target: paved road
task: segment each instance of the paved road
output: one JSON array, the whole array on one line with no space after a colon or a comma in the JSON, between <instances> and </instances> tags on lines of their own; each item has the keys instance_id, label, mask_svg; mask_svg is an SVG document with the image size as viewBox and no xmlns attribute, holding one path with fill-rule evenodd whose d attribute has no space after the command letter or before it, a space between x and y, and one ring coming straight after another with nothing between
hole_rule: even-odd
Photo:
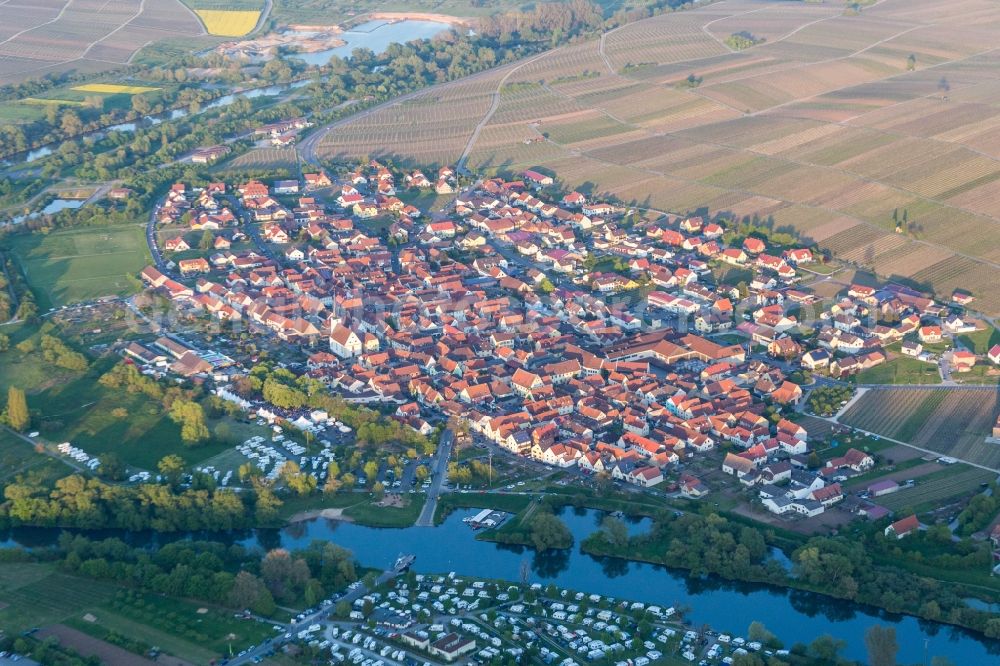
<instances>
[{"instance_id":1,"label":"paved road","mask_svg":"<svg viewBox=\"0 0 1000 666\"><path fill-rule=\"evenodd\" d=\"M87 473L88 469L71 458L56 453L47 446L43 446L40 453L59 461L80 472ZM22 441L36 450L38 445L46 443L36 438L31 438L4 425L0 425L0 429L4 430L10 435Z\"/></svg>"},{"instance_id":2,"label":"paved road","mask_svg":"<svg viewBox=\"0 0 1000 666\"><path fill-rule=\"evenodd\" d=\"M902 384L898 385L888 384L857 384L858 388L878 389L911 390L946 389L950 391L962 390L981 391L989 390L996 391L1000 390L1000 385L994 384L955 384L951 385L935 384Z\"/></svg>"},{"instance_id":3,"label":"paved road","mask_svg":"<svg viewBox=\"0 0 1000 666\"><path fill-rule=\"evenodd\" d=\"M344 601L352 603L357 599L367 594L369 590L364 584L358 586L336 599L336 603L318 610L302 619L286 625L279 623L271 623L285 628L285 633L280 634L247 652L228 661L228 665L239 666L253 662L258 657L262 659L270 652L277 652L281 645L297 639L297 633L307 629L309 625L328 619L330 614L334 611L337 603ZM409 567L397 568L398 562L391 568L383 572L376 580L373 590L402 574Z\"/></svg>"},{"instance_id":4,"label":"paved road","mask_svg":"<svg viewBox=\"0 0 1000 666\"><path fill-rule=\"evenodd\" d=\"M280 261L269 244L261 237L259 225L253 218L250 212L244 208L240 199L234 195L228 198L242 223L242 229L250 237L260 254L273 261L280 264Z\"/></svg>"},{"instance_id":5,"label":"paved road","mask_svg":"<svg viewBox=\"0 0 1000 666\"><path fill-rule=\"evenodd\" d=\"M427 495L425 504L415 524L417 526L432 527L439 496L446 479L448 462L454 440L454 435L450 429L445 429L440 441L436 455L436 459L433 466L433 479Z\"/></svg>"},{"instance_id":6,"label":"paved road","mask_svg":"<svg viewBox=\"0 0 1000 666\"><path fill-rule=\"evenodd\" d=\"M506 68L514 70L543 55L551 54L552 50L541 54L535 54L515 62L484 70L461 78L422 88L388 100L335 121L319 128L297 143L297 150L303 162L315 166L320 166L320 161L316 154L316 149L326 135L334 129L365 118L379 111L410 100L419 96L430 95L445 88L459 84L463 85L478 79L494 77Z\"/></svg>"},{"instance_id":7,"label":"paved road","mask_svg":"<svg viewBox=\"0 0 1000 666\"><path fill-rule=\"evenodd\" d=\"M165 262L157 241L156 234L157 227L156 222L156 218L160 210L160 204L156 204L146 224L146 240L156 268L162 273L167 274L166 262Z\"/></svg>"}]
</instances>

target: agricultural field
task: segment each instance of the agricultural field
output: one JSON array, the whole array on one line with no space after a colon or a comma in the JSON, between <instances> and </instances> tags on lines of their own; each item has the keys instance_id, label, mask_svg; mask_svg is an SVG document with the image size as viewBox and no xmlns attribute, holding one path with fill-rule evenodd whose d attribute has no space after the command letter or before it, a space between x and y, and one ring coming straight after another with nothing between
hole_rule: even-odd
<instances>
[{"instance_id":1,"label":"agricultural field","mask_svg":"<svg viewBox=\"0 0 1000 666\"><path fill-rule=\"evenodd\" d=\"M650 18L610 31L603 39L572 44L496 71L498 77L479 76L421 93L405 104L389 106L330 131L318 149L321 156L334 159L380 154L404 161L454 164L468 149L467 164L491 173L535 167L552 168L567 187L588 186L592 193L680 214L706 207L713 213L769 216L810 242L884 278L906 281L946 299L957 286L971 290L978 310L1000 315L1000 235L995 232L1000 219L1000 106L996 105L994 38L1000 7L988 0L964 0L962 12L949 11L937 0L879 3L847 16L837 3L783 3L779 8L745 0L732 0ZM724 43L727 36L745 30L766 40L735 52ZM466 90L457 103L440 104L443 91ZM896 228L892 212L907 212L907 223ZM970 11L979 17L973 26L961 18Z\"/></svg>"},{"instance_id":2,"label":"agricultural field","mask_svg":"<svg viewBox=\"0 0 1000 666\"><path fill-rule=\"evenodd\" d=\"M879 366L865 370L858 374L857 380L861 384L910 384L931 385L940 383L940 376L937 365L900 355Z\"/></svg>"},{"instance_id":3,"label":"agricultural field","mask_svg":"<svg viewBox=\"0 0 1000 666\"><path fill-rule=\"evenodd\" d=\"M38 639L56 641L61 647L70 649L82 656L97 659L102 663L112 663L122 666L148 666L152 661L116 645L100 637L93 636L65 624L56 624L43 627L35 634Z\"/></svg>"},{"instance_id":4,"label":"agricultural field","mask_svg":"<svg viewBox=\"0 0 1000 666\"><path fill-rule=\"evenodd\" d=\"M101 0L78 0L68 3L57 0L15 0L3 6L4 20L0 32L0 86L51 73L96 73L122 67L140 48L160 40L180 37L189 38L204 34L204 30L196 17L177 0L159 0L152 2L137 0L118 0L112 3Z\"/></svg>"},{"instance_id":5,"label":"agricultural field","mask_svg":"<svg viewBox=\"0 0 1000 666\"><path fill-rule=\"evenodd\" d=\"M144 235L144 224L124 226L62 230L47 234L28 234L13 236L8 241L16 264L31 285L41 310L102 296L128 294L137 289L134 275L149 263L150 259Z\"/></svg>"},{"instance_id":6,"label":"agricultural field","mask_svg":"<svg viewBox=\"0 0 1000 666\"><path fill-rule=\"evenodd\" d=\"M260 10L220 10L196 9L195 11L210 35L228 37L239 37L250 33L255 27L260 17Z\"/></svg>"},{"instance_id":7,"label":"agricultural field","mask_svg":"<svg viewBox=\"0 0 1000 666\"><path fill-rule=\"evenodd\" d=\"M431 13L459 17L473 17L516 9L524 4L518 0L494 0L490 2L477 2L473 0L295 0L291 2L277 2L271 14L276 22L285 23L325 24L338 23L374 12L414 12ZM225 0L217 0L221 3L235 5L236 3ZM208 4L203 0L197 0L199 4Z\"/></svg>"},{"instance_id":8,"label":"agricultural field","mask_svg":"<svg viewBox=\"0 0 1000 666\"><path fill-rule=\"evenodd\" d=\"M505 12L527 9L531 5L523 0L490 0L485 2L480 0L280 0L275 2L271 17L276 24L296 24L327 25L349 20L359 21L374 13L436 14L445 17L472 18ZM190 4L199 7L211 5L227 8L244 7L255 0L190 0ZM645 6L643 0L596 0L596 4L615 10ZM256 6L262 3L258 0Z\"/></svg>"},{"instance_id":9,"label":"agricultural field","mask_svg":"<svg viewBox=\"0 0 1000 666\"><path fill-rule=\"evenodd\" d=\"M959 345L966 348L976 354L985 354L994 346L1000 343L1000 331L985 323L982 328L974 332L958 335L955 340Z\"/></svg>"},{"instance_id":10,"label":"agricultural field","mask_svg":"<svg viewBox=\"0 0 1000 666\"><path fill-rule=\"evenodd\" d=\"M64 644L78 649L85 654L98 654L104 663L127 664L154 663L102 641L109 632L126 637L135 643L158 647L163 651L188 663L206 664L229 653L230 642L236 651L275 635L269 624L234 618L230 611L203 606L178 599L128 590L107 582L60 573L53 565L30 563L6 563L0 572L0 626L6 633L13 634L41 626L40 638L49 635L60 636Z\"/></svg>"},{"instance_id":11,"label":"agricultural field","mask_svg":"<svg viewBox=\"0 0 1000 666\"><path fill-rule=\"evenodd\" d=\"M960 499L980 490L979 485L995 480L996 473L964 465L957 465L952 467L947 467L928 475L915 478L916 482L911 488L904 487L894 493L877 498L876 502L893 511L898 512L909 509L917 513L929 511L955 500Z\"/></svg>"},{"instance_id":12,"label":"agricultural field","mask_svg":"<svg viewBox=\"0 0 1000 666\"><path fill-rule=\"evenodd\" d=\"M236 157L219 167L219 171L259 171L263 172L284 169L294 170L297 164L297 154L294 148L263 147L265 148L256 148Z\"/></svg>"},{"instance_id":13,"label":"agricultural field","mask_svg":"<svg viewBox=\"0 0 1000 666\"><path fill-rule=\"evenodd\" d=\"M106 94L123 94L134 95L161 90L157 87L143 86L100 83L92 83L73 87L72 89L77 91Z\"/></svg>"},{"instance_id":14,"label":"agricultural field","mask_svg":"<svg viewBox=\"0 0 1000 666\"><path fill-rule=\"evenodd\" d=\"M48 624L60 622L85 609L111 600L116 590L115 586L109 583L79 578L57 572L50 564L35 564L6 563L0 569L0 625L6 632L13 633Z\"/></svg>"},{"instance_id":15,"label":"agricultural field","mask_svg":"<svg viewBox=\"0 0 1000 666\"><path fill-rule=\"evenodd\" d=\"M992 388L896 388L867 390L839 419L843 423L945 455L1000 470L1000 446L985 441L1000 410L1000 391Z\"/></svg>"},{"instance_id":16,"label":"agricultural field","mask_svg":"<svg viewBox=\"0 0 1000 666\"><path fill-rule=\"evenodd\" d=\"M105 112L130 110L133 96L140 94L149 95L154 104L161 97L176 88L175 84L155 85L132 82L128 85L111 83L97 83L60 86L51 88L32 96L0 102L0 119L18 123L24 123L34 121L44 117L47 107L56 107L60 109L86 106Z\"/></svg>"},{"instance_id":17,"label":"agricultural field","mask_svg":"<svg viewBox=\"0 0 1000 666\"><path fill-rule=\"evenodd\" d=\"M69 473L73 470L63 463L50 457L37 453L30 444L4 430L0 432L0 487L21 478L42 481L54 480Z\"/></svg>"},{"instance_id":18,"label":"agricultural field","mask_svg":"<svg viewBox=\"0 0 1000 666\"><path fill-rule=\"evenodd\" d=\"M236 651L250 644L258 643L275 634L269 624L234 618L232 612L197 605L186 601L127 590L116 592L114 598L91 610L88 618L84 619L84 614L77 614L67 624L90 635L99 635L111 631L149 645L155 645L172 655L191 663L207 663L228 653L230 642Z\"/></svg>"}]
</instances>

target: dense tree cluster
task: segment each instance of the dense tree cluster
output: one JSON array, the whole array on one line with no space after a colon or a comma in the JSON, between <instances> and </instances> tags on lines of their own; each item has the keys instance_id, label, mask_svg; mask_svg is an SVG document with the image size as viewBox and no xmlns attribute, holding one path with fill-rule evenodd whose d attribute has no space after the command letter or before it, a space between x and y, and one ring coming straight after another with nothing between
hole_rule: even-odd
<instances>
[{"instance_id":1,"label":"dense tree cluster","mask_svg":"<svg viewBox=\"0 0 1000 666\"><path fill-rule=\"evenodd\" d=\"M30 424L30 415L27 404L25 394L23 390L14 386L9 386L8 391L6 410L4 415L7 424L13 429L17 431L22 432L26 430Z\"/></svg>"},{"instance_id":2,"label":"dense tree cluster","mask_svg":"<svg viewBox=\"0 0 1000 666\"><path fill-rule=\"evenodd\" d=\"M729 572L739 577L754 575L767 575L764 564L768 554L765 540L760 531L748 526L742 526L715 514L705 515L687 514L677 517L670 514L657 517L650 535L651 539L668 540L666 559L697 573L722 573Z\"/></svg>"},{"instance_id":3,"label":"dense tree cluster","mask_svg":"<svg viewBox=\"0 0 1000 666\"><path fill-rule=\"evenodd\" d=\"M909 564L925 566L930 570L987 570L991 558L989 546L966 540L957 544L952 543L946 525L939 536L933 527L927 534L911 535L904 543L885 537L877 526L850 537L814 537L791 552L793 571L787 571L770 557L768 542L774 543L775 537L763 530L736 522L715 514L706 515L687 513L679 516L665 512L655 516L650 532L629 538L616 524L606 524L582 543L583 550L592 554L625 557L659 563L690 570L695 574L715 574L724 578L766 583L809 590L898 612L967 627L993 637L1000 636L1000 620L989 613L970 609L964 599L970 594L961 587L911 573L904 568Z\"/></svg>"},{"instance_id":4,"label":"dense tree cluster","mask_svg":"<svg viewBox=\"0 0 1000 666\"><path fill-rule=\"evenodd\" d=\"M62 368L78 372L84 372L90 365L84 355L71 349L60 339L52 335L43 333L39 340L39 348L42 358L47 362Z\"/></svg>"},{"instance_id":5,"label":"dense tree cluster","mask_svg":"<svg viewBox=\"0 0 1000 666\"><path fill-rule=\"evenodd\" d=\"M244 397L253 398L260 397L279 408L288 409L307 407L326 411L333 418L343 422L354 429L358 445L363 448L377 449L391 443L402 448L412 447L425 454L434 453L436 438L428 438L408 427L369 408L350 404L337 396L333 396L321 382L305 375L298 377L288 370L260 364L251 369L250 373L234 382L234 390Z\"/></svg>"},{"instance_id":6,"label":"dense tree cluster","mask_svg":"<svg viewBox=\"0 0 1000 666\"><path fill-rule=\"evenodd\" d=\"M553 44L558 44L567 37L600 29L605 24L600 6L588 0L571 0L567 2L547 2L535 4L530 11L501 14L485 17L479 21L480 32L485 36L495 39L502 44L516 42L548 40Z\"/></svg>"},{"instance_id":7,"label":"dense tree cluster","mask_svg":"<svg viewBox=\"0 0 1000 666\"><path fill-rule=\"evenodd\" d=\"M452 482L459 485L468 485L485 486L489 483L491 475L489 465L485 462L478 460L470 460L464 463L456 462L450 462L448 466L448 471L447 478Z\"/></svg>"},{"instance_id":8,"label":"dense tree cluster","mask_svg":"<svg viewBox=\"0 0 1000 666\"><path fill-rule=\"evenodd\" d=\"M804 583L806 587L837 597L877 606L893 612L911 613L928 619L965 626L982 632L991 637L1000 637L1000 620L991 613L970 609L963 598L968 595L960 587L944 585L937 581L910 573L901 568L907 560L922 561L916 541L911 542L909 553L893 540L888 539L878 530L866 538L815 537L794 552L792 558L795 563L796 582ZM933 560L937 567L964 569L976 566L985 567L989 564L989 550L976 548L967 555L945 555ZM879 562L894 562L901 566L884 565Z\"/></svg>"},{"instance_id":9,"label":"dense tree cluster","mask_svg":"<svg viewBox=\"0 0 1000 666\"><path fill-rule=\"evenodd\" d=\"M499 542L532 546L540 553L550 549L566 549L571 547L573 543L573 536L569 529L561 519L555 515L549 505L544 503L538 505L527 515L520 518L517 522L509 524L494 534L493 538Z\"/></svg>"},{"instance_id":10,"label":"dense tree cluster","mask_svg":"<svg viewBox=\"0 0 1000 666\"><path fill-rule=\"evenodd\" d=\"M15 525L58 526L90 529L117 528L132 530L150 529L162 532L193 531L201 530L222 531L273 523L281 503L267 487L258 484L252 492L237 493L231 490L202 488L176 489L170 485L149 483L132 486L111 485L98 480L72 475L55 481L54 489L28 480L8 484L4 490L4 502L0 507L0 521Z\"/></svg>"},{"instance_id":11,"label":"dense tree cluster","mask_svg":"<svg viewBox=\"0 0 1000 666\"><path fill-rule=\"evenodd\" d=\"M965 536L970 536L976 532L984 529L990 525L1000 509L1000 484L994 483L989 487L991 491L989 495L981 493L976 495L958 516L959 533Z\"/></svg>"},{"instance_id":12,"label":"dense tree cluster","mask_svg":"<svg viewBox=\"0 0 1000 666\"><path fill-rule=\"evenodd\" d=\"M63 341L53 335L43 333L36 338L27 338L18 343L17 350L23 354L31 354L37 351L41 352L42 360L55 366L76 372L83 372L90 366L86 356L69 348Z\"/></svg>"},{"instance_id":13,"label":"dense tree cluster","mask_svg":"<svg viewBox=\"0 0 1000 666\"><path fill-rule=\"evenodd\" d=\"M181 438L186 446L195 446L208 440L210 435L206 424L204 411L200 404L189 400L179 399L172 402L170 410L170 418L181 426Z\"/></svg>"},{"instance_id":14,"label":"dense tree cluster","mask_svg":"<svg viewBox=\"0 0 1000 666\"><path fill-rule=\"evenodd\" d=\"M122 389L130 393L141 393L154 400L160 401L166 397L167 391L153 378L142 374L134 364L126 363L117 363L98 380L102 386L115 389Z\"/></svg>"},{"instance_id":15,"label":"dense tree cluster","mask_svg":"<svg viewBox=\"0 0 1000 666\"><path fill-rule=\"evenodd\" d=\"M815 414L822 416L831 416L839 411L842 402L850 400L853 394L853 389L845 386L824 386L815 389L810 393L807 405L810 411Z\"/></svg>"},{"instance_id":16,"label":"dense tree cluster","mask_svg":"<svg viewBox=\"0 0 1000 666\"><path fill-rule=\"evenodd\" d=\"M746 31L734 33L725 39L725 43L733 50L738 51L748 49L767 40L763 38L758 38L751 33Z\"/></svg>"},{"instance_id":17,"label":"dense tree cluster","mask_svg":"<svg viewBox=\"0 0 1000 666\"><path fill-rule=\"evenodd\" d=\"M135 589L173 596L199 599L240 609L248 608L262 615L271 615L276 609L276 603L314 605L332 591L341 589L357 579L356 565L350 552L331 543L318 541L301 551L272 550L262 557L260 551L209 541L177 541L152 550L133 547L118 539L93 540L64 533L59 540L59 566L67 572L97 579L110 580Z\"/></svg>"},{"instance_id":18,"label":"dense tree cluster","mask_svg":"<svg viewBox=\"0 0 1000 666\"><path fill-rule=\"evenodd\" d=\"M755 213L751 216L744 216L726 221L726 229L723 238L727 245L737 245L743 239L749 237L757 238L764 241L769 245L790 246L800 242L793 229L787 227L781 228L776 228L773 216L768 216L763 219Z\"/></svg>"}]
</instances>

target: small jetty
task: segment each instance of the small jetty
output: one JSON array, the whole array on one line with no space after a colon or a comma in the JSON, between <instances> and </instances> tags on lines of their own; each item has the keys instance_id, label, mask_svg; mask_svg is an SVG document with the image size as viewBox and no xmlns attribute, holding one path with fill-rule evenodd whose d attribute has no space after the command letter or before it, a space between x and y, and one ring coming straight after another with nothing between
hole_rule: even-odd
<instances>
[{"instance_id":1,"label":"small jetty","mask_svg":"<svg viewBox=\"0 0 1000 666\"><path fill-rule=\"evenodd\" d=\"M392 570L398 573L406 570L414 563L416 556L412 554L400 554L397 558L392 568Z\"/></svg>"},{"instance_id":2,"label":"small jetty","mask_svg":"<svg viewBox=\"0 0 1000 666\"><path fill-rule=\"evenodd\" d=\"M502 524L508 517L507 513L501 511L485 509L474 516L464 518L463 521L470 526L474 530L495 528Z\"/></svg>"}]
</instances>

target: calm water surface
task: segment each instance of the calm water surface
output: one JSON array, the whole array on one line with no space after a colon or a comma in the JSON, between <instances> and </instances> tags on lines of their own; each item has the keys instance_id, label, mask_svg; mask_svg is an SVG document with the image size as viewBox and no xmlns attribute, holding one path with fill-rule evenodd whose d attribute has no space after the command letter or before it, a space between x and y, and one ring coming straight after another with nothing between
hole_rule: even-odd
<instances>
[{"instance_id":1,"label":"calm water surface","mask_svg":"<svg viewBox=\"0 0 1000 666\"><path fill-rule=\"evenodd\" d=\"M392 23L384 21L370 21L359 25L339 35L340 39L346 43L342 46L309 53L297 53L292 56L311 65L322 66L327 64L332 56L349 57L355 48L368 48L376 54L381 54L393 43L404 43L416 40L432 38L438 34L451 28L447 23L423 20L405 20Z\"/></svg>"},{"instance_id":2,"label":"calm water surface","mask_svg":"<svg viewBox=\"0 0 1000 666\"><path fill-rule=\"evenodd\" d=\"M522 560L531 564L531 582L552 583L569 589L666 606L686 606L691 610L687 617L693 625L707 624L719 631L744 636L751 621L760 620L788 646L827 633L847 641L846 657L865 660L864 631L875 623L896 627L900 663L923 663L925 639L929 656L944 655L960 666L1000 665L1000 643L983 639L955 628L808 593L754 584L735 583L714 577L692 577L682 571L649 564L586 555L579 550L579 542L599 528L604 512L565 508L561 515L577 540L572 549L537 554L533 550L474 540L475 534L461 519L479 511L456 511L440 526L428 528L381 529L322 519L304 522L279 530L257 530L228 537L247 546L301 548L316 540L327 540L352 550L363 565L386 568L401 551L418 556L413 568L418 572L445 573L519 580ZM0 536L0 545L47 546L55 543L59 530L16 529ZM220 539L219 535L110 534L134 543L152 545L182 538ZM649 520L628 523L633 535L649 529Z\"/></svg>"}]
</instances>

